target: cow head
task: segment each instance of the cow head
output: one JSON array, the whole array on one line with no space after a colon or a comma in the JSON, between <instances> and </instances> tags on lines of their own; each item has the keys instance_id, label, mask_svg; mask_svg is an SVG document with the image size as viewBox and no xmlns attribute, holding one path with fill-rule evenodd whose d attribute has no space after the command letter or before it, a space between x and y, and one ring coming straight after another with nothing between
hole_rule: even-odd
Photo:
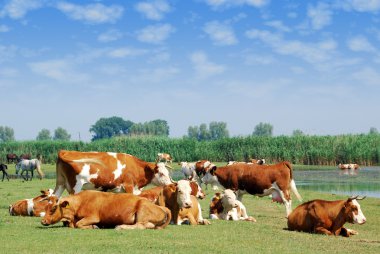
<instances>
[{"instance_id":1,"label":"cow head","mask_svg":"<svg viewBox=\"0 0 380 254\"><path fill-rule=\"evenodd\" d=\"M238 203L237 202L235 193L230 189L226 189L223 193L222 198L221 198L223 206L227 212L233 208L237 208L238 207Z\"/></svg>"},{"instance_id":2,"label":"cow head","mask_svg":"<svg viewBox=\"0 0 380 254\"><path fill-rule=\"evenodd\" d=\"M64 217L67 217L71 212L69 206L70 208L69 202L65 200L60 202L56 196L52 196L47 198L48 202L48 204L45 209L45 215L41 221L41 224L45 226L51 225L56 223L60 221L63 221Z\"/></svg>"},{"instance_id":3,"label":"cow head","mask_svg":"<svg viewBox=\"0 0 380 254\"><path fill-rule=\"evenodd\" d=\"M190 182L187 180L179 180L177 184L177 202L180 208L191 208L193 204L192 205L191 197L192 187L191 189Z\"/></svg>"},{"instance_id":4,"label":"cow head","mask_svg":"<svg viewBox=\"0 0 380 254\"><path fill-rule=\"evenodd\" d=\"M201 187L197 182L197 181L190 180L190 186L192 190L191 195L193 195L198 198L202 199L206 196Z\"/></svg>"},{"instance_id":5,"label":"cow head","mask_svg":"<svg viewBox=\"0 0 380 254\"><path fill-rule=\"evenodd\" d=\"M173 183L173 181L170 176L167 168L171 168L171 167L162 162L158 162L160 163L157 163L155 168L154 171L155 172L154 176L152 180L152 184L159 186L164 186Z\"/></svg>"},{"instance_id":6,"label":"cow head","mask_svg":"<svg viewBox=\"0 0 380 254\"><path fill-rule=\"evenodd\" d=\"M357 200L361 200L365 198L366 197L362 197L354 196L356 197L351 197L345 202L344 207L345 214L346 214L348 218L347 221L354 224L363 224L366 222L366 218L363 213L361 209L360 205Z\"/></svg>"}]
</instances>

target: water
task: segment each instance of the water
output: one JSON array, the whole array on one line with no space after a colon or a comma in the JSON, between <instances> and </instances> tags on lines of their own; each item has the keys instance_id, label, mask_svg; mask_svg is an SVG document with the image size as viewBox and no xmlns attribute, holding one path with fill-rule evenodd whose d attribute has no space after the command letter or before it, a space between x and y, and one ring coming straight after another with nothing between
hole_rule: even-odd
<instances>
[{"instance_id":1,"label":"water","mask_svg":"<svg viewBox=\"0 0 380 254\"><path fill-rule=\"evenodd\" d=\"M351 196L352 195L357 195L380 198L380 167L363 167L362 169L358 170L353 174L349 170L348 172L340 170L300 170L294 171L294 177L298 189L310 190Z\"/></svg>"}]
</instances>

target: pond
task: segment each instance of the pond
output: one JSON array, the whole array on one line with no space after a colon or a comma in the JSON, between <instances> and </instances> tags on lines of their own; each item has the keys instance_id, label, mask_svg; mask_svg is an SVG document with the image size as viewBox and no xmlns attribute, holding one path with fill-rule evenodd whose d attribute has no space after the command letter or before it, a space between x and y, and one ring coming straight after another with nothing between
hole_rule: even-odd
<instances>
[{"instance_id":1,"label":"pond","mask_svg":"<svg viewBox=\"0 0 380 254\"><path fill-rule=\"evenodd\" d=\"M370 197L380 198L380 167L364 167L361 169L353 172L349 171L335 170L298 170L294 171L294 177L297 187L301 191L303 189L337 194L352 195L364 195Z\"/></svg>"}]
</instances>

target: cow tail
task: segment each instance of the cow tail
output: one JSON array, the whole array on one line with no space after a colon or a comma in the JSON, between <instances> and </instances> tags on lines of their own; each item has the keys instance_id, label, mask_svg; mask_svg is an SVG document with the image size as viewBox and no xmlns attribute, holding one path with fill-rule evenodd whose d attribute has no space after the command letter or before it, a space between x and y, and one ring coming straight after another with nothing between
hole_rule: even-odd
<instances>
[{"instance_id":1,"label":"cow tail","mask_svg":"<svg viewBox=\"0 0 380 254\"><path fill-rule=\"evenodd\" d=\"M172 216L171 213L171 212L167 207L159 206L163 211L165 214L165 220L163 224L162 225L155 227L158 229L162 229L166 227L171 221Z\"/></svg>"},{"instance_id":2,"label":"cow tail","mask_svg":"<svg viewBox=\"0 0 380 254\"><path fill-rule=\"evenodd\" d=\"M290 176L290 187L292 192L294 193L298 200L302 202L302 198L297 189L296 186L295 182L293 178L293 172L291 164L287 161L284 162L286 166L287 167L289 168Z\"/></svg>"}]
</instances>

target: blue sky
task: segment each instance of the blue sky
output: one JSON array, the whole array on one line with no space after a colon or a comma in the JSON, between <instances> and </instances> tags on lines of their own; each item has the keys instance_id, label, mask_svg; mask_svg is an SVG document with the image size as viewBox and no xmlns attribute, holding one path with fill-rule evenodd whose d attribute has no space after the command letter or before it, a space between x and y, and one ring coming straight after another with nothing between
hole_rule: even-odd
<instances>
[{"instance_id":1,"label":"blue sky","mask_svg":"<svg viewBox=\"0 0 380 254\"><path fill-rule=\"evenodd\" d=\"M290 135L295 128L312 135L330 135L352 133L367 133L372 126L380 130L380 15L380 0L281 1L267 0L220 0L92 1L12 0L0 2L0 126L13 127L17 140L30 140L35 138L41 129L46 128L52 132L58 127L64 127L76 141L80 132L82 140L90 140L89 128L101 117L119 116L134 122L142 122L160 119L168 120L171 137L180 137L186 134L189 126L216 121L226 122L231 135L249 135L260 121L273 124L275 135Z\"/></svg>"}]
</instances>

